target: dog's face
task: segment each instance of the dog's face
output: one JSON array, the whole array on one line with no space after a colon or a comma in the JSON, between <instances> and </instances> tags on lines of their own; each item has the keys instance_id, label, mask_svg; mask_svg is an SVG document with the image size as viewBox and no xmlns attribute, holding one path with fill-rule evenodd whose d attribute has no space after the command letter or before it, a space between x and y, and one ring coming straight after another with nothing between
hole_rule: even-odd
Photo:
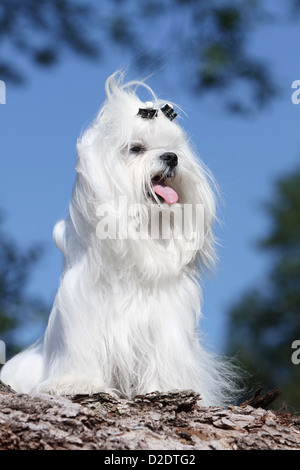
<instances>
[{"instance_id":1,"label":"dog's face","mask_svg":"<svg viewBox=\"0 0 300 470\"><path fill-rule=\"evenodd\" d=\"M138 193L148 203L172 205L176 203L183 203L183 192L180 188L180 181L182 184L182 177L184 169L187 164L186 151L186 140L182 131L178 125L170 121L159 109L156 117L152 119L142 118L138 114L132 118L132 132L126 147L122 153L124 161L129 171L129 176L132 180L136 191L136 198L138 198Z\"/></svg>"},{"instance_id":2,"label":"dog's face","mask_svg":"<svg viewBox=\"0 0 300 470\"><path fill-rule=\"evenodd\" d=\"M199 254L203 264L209 265L213 258L213 238L211 228L215 215L215 198L211 188L209 174L190 146L189 140L174 115L163 112L166 103L155 98L151 104L140 101L136 93L112 83L112 90L107 90L107 99L92 127L87 130L78 144L78 162L77 167L81 188L78 194L81 199L80 204L85 204L84 216L88 215L90 225L97 226L97 219L94 215L100 205L112 208L110 216L118 219L118 225L127 228L134 218L135 228L144 227L147 236L140 238L138 244L135 238L121 236L123 251L125 243L133 258L139 258L139 266L151 265L151 271L160 274L164 272L178 271L193 260ZM152 237L153 218L149 219L149 209L152 214L169 213L173 221L170 234L166 239L160 230L158 237ZM198 205L204 208L204 216L201 226L197 224L188 210L196 211ZM182 227L182 236L178 238L175 234L180 223ZM125 197L127 206L123 211L122 205ZM91 202L99 206L94 209L90 207ZM120 224L124 217L128 219L125 224ZM105 214L106 209L97 213ZM120 206L120 196L123 202ZM113 245L116 249L117 241Z\"/></svg>"}]
</instances>

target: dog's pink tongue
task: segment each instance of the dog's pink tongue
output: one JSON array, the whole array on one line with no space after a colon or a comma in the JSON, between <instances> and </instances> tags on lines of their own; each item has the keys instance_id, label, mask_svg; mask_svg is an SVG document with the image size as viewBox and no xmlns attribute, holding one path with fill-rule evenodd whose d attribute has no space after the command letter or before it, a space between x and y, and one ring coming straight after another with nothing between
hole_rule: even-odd
<instances>
[{"instance_id":1,"label":"dog's pink tongue","mask_svg":"<svg viewBox=\"0 0 300 470\"><path fill-rule=\"evenodd\" d=\"M161 183L160 184L156 183L153 183L153 188L156 194L157 194L163 198L167 203L167 204L171 205L177 202L178 200L178 196L177 194L172 188Z\"/></svg>"}]
</instances>

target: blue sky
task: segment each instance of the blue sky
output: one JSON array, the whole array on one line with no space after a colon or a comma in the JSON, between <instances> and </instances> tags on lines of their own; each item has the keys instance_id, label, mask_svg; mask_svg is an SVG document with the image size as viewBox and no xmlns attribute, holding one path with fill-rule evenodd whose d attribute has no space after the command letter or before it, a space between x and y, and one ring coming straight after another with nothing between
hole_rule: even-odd
<instances>
[{"instance_id":1,"label":"blue sky","mask_svg":"<svg viewBox=\"0 0 300 470\"><path fill-rule=\"evenodd\" d=\"M223 225L217 228L217 236L220 241L219 253L220 261L216 275L204 284L204 318L203 327L213 348L219 350L225 346L227 310L238 299L246 288L263 284L272 259L255 248L255 241L267 233L269 223L261 203L271 198L275 180L293 169L299 161L300 149L299 123L300 119L300 107L291 103L291 83L300 77L298 50L300 32L298 24L285 23L261 27L253 36L250 48L253 54L268 62L282 92L269 108L247 119L224 113L222 95L200 98L189 92L176 76L177 67L182 67L174 59L172 50L166 52L165 66L149 79L148 83L160 97L178 103L187 114L181 121L197 148L200 156L212 171L219 185L223 199L219 214ZM81 131L94 117L104 99L104 83L107 76L119 68L127 66L134 58L114 47L103 61L93 62L69 54L54 68L42 70L25 64L28 75L28 84L18 87L7 84L7 105L0 105L0 204L6 213L5 229L24 248L39 242L44 248L44 255L32 275L27 292L52 303L61 275L62 258L52 240L52 232L55 222L66 214L75 175L74 165L76 140ZM31 340L35 333L25 330L24 342ZM135 78L134 70L129 70L128 78Z\"/></svg>"}]
</instances>

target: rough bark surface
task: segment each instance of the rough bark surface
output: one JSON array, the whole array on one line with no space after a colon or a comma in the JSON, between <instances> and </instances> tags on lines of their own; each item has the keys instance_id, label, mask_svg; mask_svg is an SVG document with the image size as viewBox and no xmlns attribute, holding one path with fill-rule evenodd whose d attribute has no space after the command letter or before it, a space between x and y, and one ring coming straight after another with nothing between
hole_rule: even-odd
<instances>
[{"instance_id":1,"label":"rough bark surface","mask_svg":"<svg viewBox=\"0 0 300 470\"><path fill-rule=\"evenodd\" d=\"M230 406L226 409L216 407L202 408L200 397L193 391L162 393L153 393L136 397L132 400L118 399L103 393L90 396L60 397L43 394L28 395L17 394L0 382L0 449L23 450L81 449L130 450L204 450L218 449L238 450L259 449L300 449L300 421L298 417L285 412L279 413L253 406L247 403L240 406Z\"/></svg>"}]
</instances>

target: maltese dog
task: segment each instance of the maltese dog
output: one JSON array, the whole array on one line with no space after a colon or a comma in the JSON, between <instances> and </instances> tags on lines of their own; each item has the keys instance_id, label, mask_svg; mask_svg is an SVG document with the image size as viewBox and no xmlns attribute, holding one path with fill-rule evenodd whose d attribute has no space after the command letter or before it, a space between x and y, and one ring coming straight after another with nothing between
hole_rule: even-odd
<instances>
[{"instance_id":1,"label":"maltese dog","mask_svg":"<svg viewBox=\"0 0 300 470\"><path fill-rule=\"evenodd\" d=\"M212 229L216 218L215 203L215 186L209 172L195 154L174 110L175 105L159 100L145 82L124 83L122 74L116 73L106 80L106 100L92 125L83 134L77 144L76 182L73 189L68 219L57 222L53 232L55 243L64 255L64 268L60 284L43 338L7 362L1 371L1 380L18 392L25 393L39 392L62 395L85 394L105 392L130 399L136 395L156 391L192 389L199 393L204 406L223 405L231 399L234 386L234 373L228 363L204 348L199 338L198 325L201 314L201 290L199 285L204 271L213 267L216 259ZM142 102L136 92L145 93L150 101Z\"/></svg>"}]
</instances>

